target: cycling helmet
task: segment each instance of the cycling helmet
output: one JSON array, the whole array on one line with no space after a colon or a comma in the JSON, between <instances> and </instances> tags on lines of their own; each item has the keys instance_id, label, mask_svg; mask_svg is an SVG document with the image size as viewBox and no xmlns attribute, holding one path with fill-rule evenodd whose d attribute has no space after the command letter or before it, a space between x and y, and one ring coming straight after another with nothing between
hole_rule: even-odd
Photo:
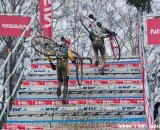
<instances>
[{"instance_id":1,"label":"cycling helmet","mask_svg":"<svg viewBox=\"0 0 160 130\"><path fill-rule=\"evenodd\" d=\"M62 35L61 37L61 41L66 41L66 40Z\"/></svg>"}]
</instances>

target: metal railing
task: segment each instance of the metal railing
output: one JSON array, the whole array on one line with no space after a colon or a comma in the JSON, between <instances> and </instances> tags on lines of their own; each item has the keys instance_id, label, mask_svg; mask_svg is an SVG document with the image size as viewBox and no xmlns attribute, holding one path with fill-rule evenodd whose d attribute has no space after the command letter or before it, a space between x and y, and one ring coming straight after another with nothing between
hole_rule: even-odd
<instances>
[{"instance_id":1,"label":"metal railing","mask_svg":"<svg viewBox=\"0 0 160 130\"><path fill-rule=\"evenodd\" d=\"M11 99L13 99L20 84L22 80L22 78L26 69L23 65L22 70L20 73L19 77L16 79L18 80L13 82L17 83L13 86L13 89L11 93L8 92L11 86L9 84L11 78L16 74L16 70L20 68L19 67L23 62L25 55L26 53L27 55L27 49L29 48L22 47L22 52L20 56L19 56L17 61L13 69L8 75L2 86L2 88L0 90L0 97L2 97L4 93L5 90L7 90L8 95L6 96L4 101L2 101L3 103L2 110L1 108L0 115L0 121L1 123L4 117L6 118L7 115L9 115L9 111L10 107ZM2 74L5 69L6 66L10 64L10 61L12 57L12 55L15 55L18 48L21 44L24 44L24 36L26 32L30 29L31 29L31 36L29 38L28 42L30 45L31 41L31 40L36 33L38 28L38 26L35 26L38 19L37 20L36 12L32 17L30 22L26 29L24 29L14 48L13 49L8 55L5 61L1 67L0 70L0 74ZM30 60L30 62L33 56L34 52L32 52L29 57ZM2 126L2 123L1 124Z\"/></svg>"}]
</instances>

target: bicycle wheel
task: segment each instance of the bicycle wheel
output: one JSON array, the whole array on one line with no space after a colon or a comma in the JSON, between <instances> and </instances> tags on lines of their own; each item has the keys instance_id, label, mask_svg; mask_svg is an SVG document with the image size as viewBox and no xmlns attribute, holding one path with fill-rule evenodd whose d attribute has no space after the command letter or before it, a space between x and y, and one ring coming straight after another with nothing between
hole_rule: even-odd
<instances>
[{"instance_id":1,"label":"bicycle wheel","mask_svg":"<svg viewBox=\"0 0 160 130\"><path fill-rule=\"evenodd\" d=\"M81 16L80 19L80 21L82 25L90 34L98 37L101 36L99 31L100 31L97 26L97 25L96 21L93 21L91 20L87 17Z\"/></svg>"},{"instance_id":2,"label":"bicycle wheel","mask_svg":"<svg viewBox=\"0 0 160 130\"><path fill-rule=\"evenodd\" d=\"M59 46L56 42L51 39L44 36L36 36L32 38L31 43L32 47L38 52L44 55L51 56L55 56L56 54L56 50L58 46L59 48Z\"/></svg>"},{"instance_id":3,"label":"bicycle wheel","mask_svg":"<svg viewBox=\"0 0 160 130\"><path fill-rule=\"evenodd\" d=\"M80 87L82 85L83 75L83 64L81 59L79 58L77 58L76 63L76 76L78 84Z\"/></svg>"},{"instance_id":4,"label":"bicycle wheel","mask_svg":"<svg viewBox=\"0 0 160 130\"><path fill-rule=\"evenodd\" d=\"M121 56L120 47L117 39L116 36L110 36L109 38L111 45L112 52L115 59L119 60Z\"/></svg>"}]
</instances>

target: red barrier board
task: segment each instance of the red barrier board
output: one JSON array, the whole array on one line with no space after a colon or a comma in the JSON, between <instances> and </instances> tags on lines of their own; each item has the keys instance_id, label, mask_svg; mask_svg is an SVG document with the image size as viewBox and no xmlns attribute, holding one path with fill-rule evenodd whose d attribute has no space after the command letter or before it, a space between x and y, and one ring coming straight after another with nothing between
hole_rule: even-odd
<instances>
[{"instance_id":1,"label":"red barrier board","mask_svg":"<svg viewBox=\"0 0 160 130\"><path fill-rule=\"evenodd\" d=\"M5 122L4 127L4 128L9 130L9 129L13 130L11 129L18 130L38 130L36 129L40 130L44 130L44 128L39 126L34 126L19 124L6 124Z\"/></svg>"},{"instance_id":2,"label":"red barrier board","mask_svg":"<svg viewBox=\"0 0 160 130\"><path fill-rule=\"evenodd\" d=\"M142 99L81 99L77 100L67 100L67 104L120 104L118 105L125 104L143 104L144 102L144 100ZM62 100L15 100L14 103L14 105L20 106L21 105L58 105L62 104L61 101Z\"/></svg>"},{"instance_id":3,"label":"red barrier board","mask_svg":"<svg viewBox=\"0 0 160 130\"><path fill-rule=\"evenodd\" d=\"M125 128L123 129L132 128L147 128L147 123L137 123L139 122L135 123L123 124L119 124L115 126L113 125L112 124L111 128Z\"/></svg>"},{"instance_id":4,"label":"red barrier board","mask_svg":"<svg viewBox=\"0 0 160 130\"><path fill-rule=\"evenodd\" d=\"M111 67L125 68L126 67L138 67L141 65L138 63L132 63L128 64L106 64L105 66L106 68ZM38 69L43 68L51 68L50 64L32 64L32 68L35 69L37 69L40 68ZM85 64L84 63L83 68L95 68L95 65L91 64ZM71 68L75 68L75 65L71 64L70 66Z\"/></svg>"},{"instance_id":5,"label":"red barrier board","mask_svg":"<svg viewBox=\"0 0 160 130\"><path fill-rule=\"evenodd\" d=\"M142 81L140 80L86 80L81 83L84 85L95 85L93 84L100 85L115 84L142 84ZM58 81L24 81L23 80L22 85L27 86L43 85L57 85L58 83ZM77 85L77 81L75 80L71 80L67 83L70 85Z\"/></svg>"}]
</instances>

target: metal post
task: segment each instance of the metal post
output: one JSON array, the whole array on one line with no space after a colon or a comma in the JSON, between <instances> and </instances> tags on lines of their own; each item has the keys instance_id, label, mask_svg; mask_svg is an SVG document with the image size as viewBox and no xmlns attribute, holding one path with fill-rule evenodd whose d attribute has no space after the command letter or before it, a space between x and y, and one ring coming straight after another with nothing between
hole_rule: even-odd
<instances>
[{"instance_id":1,"label":"metal post","mask_svg":"<svg viewBox=\"0 0 160 130\"><path fill-rule=\"evenodd\" d=\"M11 89L11 84L10 80L8 80L7 87L6 91L7 89L6 94L6 99L8 99L10 95ZM8 62L7 71L8 69L8 76L10 74L11 68L11 56ZM7 117L9 113L10 104L7 109Z\"/></svg>"}]
</instances>

